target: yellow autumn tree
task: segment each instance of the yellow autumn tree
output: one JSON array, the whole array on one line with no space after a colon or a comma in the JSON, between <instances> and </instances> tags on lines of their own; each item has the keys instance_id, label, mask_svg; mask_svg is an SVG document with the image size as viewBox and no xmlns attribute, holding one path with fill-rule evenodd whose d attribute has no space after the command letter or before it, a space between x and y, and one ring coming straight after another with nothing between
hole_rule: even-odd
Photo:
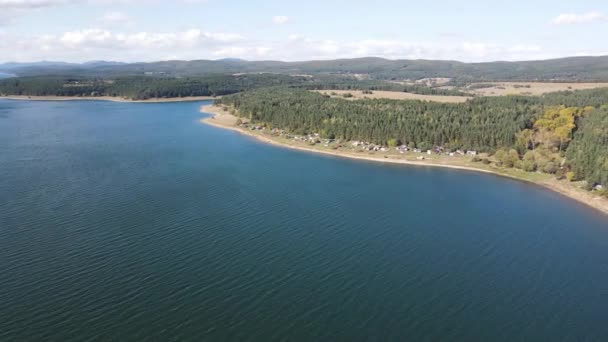
<instances>
[{"instance_id":1,"label":"yellow autumn tree","mask_svg":"<svg viewBox=\"0 0 608 342\"><path fill-rule=\"evenodd\" d=\"M565 144L567 144L572 138L572 133L576 126L576 119L593 109L592 107L583 107L585 108L560 106L547 109L541 118L538 119L534 124L534 128L537 130L538 140L543 142L547 147L551 146L551 142L554 141L558 142L558 151L561 152Z\"/></svg>"}]
</instances>

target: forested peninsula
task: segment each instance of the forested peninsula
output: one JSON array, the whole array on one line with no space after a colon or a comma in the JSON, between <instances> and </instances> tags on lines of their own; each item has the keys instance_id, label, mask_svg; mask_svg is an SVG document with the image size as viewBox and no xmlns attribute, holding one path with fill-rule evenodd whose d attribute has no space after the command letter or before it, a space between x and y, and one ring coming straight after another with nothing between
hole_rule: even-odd
<instances>
[{"instance_id":1,"label":"forested peninsula","mask_svg":"<svg viewBox=\"0 0 608 342\"><path fill-rule=\"evenodd\" d=\"M419 163L451 165L499 173L553 187L558 183L563 189L584 189L594 198L607 197L608 171L608 88L552 93L541 96L508 96L475 98L462 103L442 103L414 100L365 99L350 101L300 89L273 88L256 90L223 97L215 101L216 109L239 117L234 125L243 131L252 131L283 144L292 144L349 155L395 160L415 161ZM608 211L605 198L596 207Z\"/></svg>"}]
</instances>

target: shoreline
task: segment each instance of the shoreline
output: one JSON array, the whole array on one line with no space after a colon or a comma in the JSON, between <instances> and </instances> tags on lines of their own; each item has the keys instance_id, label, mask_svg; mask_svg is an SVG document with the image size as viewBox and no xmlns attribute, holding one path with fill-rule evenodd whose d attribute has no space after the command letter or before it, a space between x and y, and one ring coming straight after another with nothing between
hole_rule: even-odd
<instances>
[{"instance_id":1,"label":"shoreline","mask_svg":"<svg viewBox=\"0 0 608 342\"><path fill-rule=\"evenodd\" d=\"M154 98L143 100L132 100L124 97L102 96L84 96L80 97L76 96L38 96L16 95L8 95L6 96L0 96L0 99L15 100L40 101L75 101L79 100L90 101L104 101L128 103L148 103L183 102L188 102L208 100L212 100L219 97L205 96L182 97L172 98Z\"/></svg>"},{"instance_id":2,"label":"shoreline","mask_svg":"<svg viewBox=\"0 0 608 342\"><path fill-rule=\"evenodd\" d=\"M608 216L608 200L604 199L589 192L554 178L549 178L538 181L507 173L505 169L483 168L472 166L449 164L438 162L433 162L426 160L418 161L402 159L392 159L381 156L363 156L341 151L327 150L322 150L304 146L300 146L284 143L272 138L253 131L245 130L235 125L237 117L225 112L221 108L214 105L205 105L200 108L201 113L211 114L210 117L199 119L201 123L237 132L254 138L262 142L275 146L308 152L322 154L337 157L361 160L384 163L429 167L437 167L469 171L495 175L538 185L544 188L558 193L571 199L595 209Z\"/></svg>"}]
</instances>

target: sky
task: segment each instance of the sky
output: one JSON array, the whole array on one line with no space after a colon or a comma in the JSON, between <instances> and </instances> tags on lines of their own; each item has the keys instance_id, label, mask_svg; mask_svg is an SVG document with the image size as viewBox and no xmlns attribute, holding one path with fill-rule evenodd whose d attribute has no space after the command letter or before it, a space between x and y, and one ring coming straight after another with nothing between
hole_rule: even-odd
<instances>
[{"instance_id":1,"label":"sky","mask_svg":"<svg viewBox=\"0 0 608 342\"><path fill-rule=\"evenodd\" d=\"M346 58L373 56L395 59L438 59L471 62L529 60L588 55L608 55L608 0L515 0L501 1L471 0L399 1L389 0L367 1L317 0L298 1L258 0L254 1L212 0L0 0L0 62L64 61L73 62L104 60L129 62L144 61L237 58L252 60L283 60L287 61Z\"/></svg>"}]
</instances>

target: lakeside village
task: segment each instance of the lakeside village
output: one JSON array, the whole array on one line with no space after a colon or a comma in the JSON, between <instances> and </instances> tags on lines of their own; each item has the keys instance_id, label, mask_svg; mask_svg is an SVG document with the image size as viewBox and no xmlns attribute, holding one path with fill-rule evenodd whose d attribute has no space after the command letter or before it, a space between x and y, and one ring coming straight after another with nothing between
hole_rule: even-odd
<instances>
[{"instance_id":1,"label":"lakeside village","mask_svg":"<svg viewBox=\"0 0 608 342\"><path fill-rule=\"evenodd\" d=\"M420 160L426 160L432 155L444 155L452 157L469 155L467 156L478 156L478 152L473 150L448 150L441 146L436 146L432 149L423 150L403 144L393 147L393 151L389 146L380 145L362 141L351 141L346 143L336 139L321 138L319 133L314 133L303 135L298 135L292 134L285 130L275 128L269 129L263 126L248 124L250 123L242 122L237 124L240 128L252 131L257 131L297 142L304 143L311 146L319 145L336 150L341 148L350 146L354 150L361 152L388 152L395 151L396 153L403 154L410 152L422 154L415 159Z\"/></svg>"}]
</instances>

